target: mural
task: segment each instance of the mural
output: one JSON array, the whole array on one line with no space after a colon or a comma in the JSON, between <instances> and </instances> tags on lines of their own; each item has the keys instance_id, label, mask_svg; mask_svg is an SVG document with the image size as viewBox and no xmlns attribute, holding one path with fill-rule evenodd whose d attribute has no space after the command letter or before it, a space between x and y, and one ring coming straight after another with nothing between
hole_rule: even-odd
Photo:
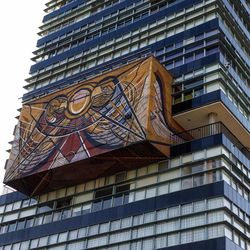
<instances>
[{"instance_id":1,"label":"mural","mask_svg":"<svg viewBox=\"0 0 250 250\"><path fill-rule=\"evenodd\" d=\"M71 86L23 105L18 124L15 133L15 138L7 165L5 179L5 183L28 176L54 169L113 151L144 141L148 141L165 156L169 156L169 146L171 142L171 134L183 130L171 117L171 75L159 64L155 58L151 57L142 61L138 61L97 77Z\"/></svg>"}]
</instances>

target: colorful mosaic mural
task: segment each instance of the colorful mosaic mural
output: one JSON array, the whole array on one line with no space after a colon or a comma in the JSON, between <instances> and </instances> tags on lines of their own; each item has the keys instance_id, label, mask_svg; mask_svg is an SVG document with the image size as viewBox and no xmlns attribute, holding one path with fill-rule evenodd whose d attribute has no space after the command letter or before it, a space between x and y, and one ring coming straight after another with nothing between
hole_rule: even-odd
<instances>
[{"instance_id":1,"label":"colorful mosaic mural","mask_svg":"<svg viewBox=\"0 0 250 250\"><path fill-rule=\"evenodd\" d=\"M36 174L41 173L93 157L105 155L105 153L113 151L145 141L150 142L163 156L169 156L169 146L171 142L171 134L182 130L180 126L174 121L171 115L171 75L151 56L147 60L138 61L92 79L84 81L24 104L22 108L18 125L15 132L15 138L6 170L5 183ZM130 154L126 157L132 157L136 154ZM89 164L88 168L94 167Z\"/></svg>"}]
</instances>

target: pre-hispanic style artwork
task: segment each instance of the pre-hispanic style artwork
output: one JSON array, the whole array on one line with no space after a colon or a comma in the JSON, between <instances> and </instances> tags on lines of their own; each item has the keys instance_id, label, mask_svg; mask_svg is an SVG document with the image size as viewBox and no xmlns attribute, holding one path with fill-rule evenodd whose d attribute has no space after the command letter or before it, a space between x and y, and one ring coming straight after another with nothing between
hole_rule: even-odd
<instances>
[{"instance_id":1,"label":"pre-hispanic style artwork","mask_svg":"<svg viewBox=\"0 0 250 250\"><path fill-rule=\"evenodd\" d=\"M89 166L84 166L84 160L94 157L101 158L105 166L105 153L109 161L113 156L107 152L114 152L119 149L121 153L118 162L125 165L130 163L125 161L134 157L135 161L140 157L150 156L149 152L139 155L133 149L133 145L146 141L159 151L160 158L169 156L169 147L171 143L171 134L181 131L181 127L174 121L171 115L171 75L151 56L147 59L135 62L97 77L84 81L24 104L20 116L18 125L15 131L15 137L6 169L5 182L17 188L22 184L17 181L36 174L38 184L44 180L53 182L53 178L47 174L51 169L56 176L56 170L63 166L68 166L65 174L77 162L82 162L75 171L76 179L81 175L85 176L84 171L88 172L96 164L85 163ZM122 149L129 146L129 150L123 153ZM59 177L56 186L60 187ZM25 189L23 181L21 190ZM71 178L73 185L75 178Z\"/></svg>"}]
</instances>

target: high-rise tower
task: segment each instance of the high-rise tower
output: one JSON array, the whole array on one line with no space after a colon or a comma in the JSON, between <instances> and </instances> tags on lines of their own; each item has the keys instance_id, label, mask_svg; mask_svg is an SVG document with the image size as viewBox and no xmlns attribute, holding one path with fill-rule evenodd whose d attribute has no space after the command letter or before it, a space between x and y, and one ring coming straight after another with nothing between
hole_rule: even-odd
<instances>
[{"instance_id":1,"label":"high-rise tower","mask_svg":"<svg viewBox=\"0 0 250 250\"><path fill-rule=\"evenodd\" d=\"M250 5L244 0L52 0L46 4L46 12L33 60L20 114L9 159L6 165L5 183L20 191L0 196L0 250L33 249L105 249L114 250L141 249L145 250L162 249L176 250L201 248L208 250L250 249L250 93L249 74Z\"/></svg>"}]
</instances>

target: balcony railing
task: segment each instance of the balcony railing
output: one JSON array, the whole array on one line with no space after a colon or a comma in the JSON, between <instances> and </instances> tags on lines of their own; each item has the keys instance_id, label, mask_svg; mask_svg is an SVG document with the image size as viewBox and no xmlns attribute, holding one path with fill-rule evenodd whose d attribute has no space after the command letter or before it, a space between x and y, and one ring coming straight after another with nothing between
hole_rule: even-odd
<instances>
[{"instance_id":1,"label":"balcony railing","mask_svg":"<svg viewBox=\"0 0 250 250\"><path fill-rule=\"evenodd\" d=\"M209 124L204 126L188 130L175 134L172 137L172 144L175 145L181 144L186 142L214 135L221 133L222 133L225 127L221 122L217 122L215 123Z\"/></svg>"},{"instance_id":2,"label":"balcony railing","mask_svg":"<svg viewBox=\"0 0 250 250\"><path fill-rule=\"evenodd\" d=\"M210 124L204 126L184 131L185 132L178 133L173 135L172 138L172 145L176 145L183 144L183 143L195 140L214 135L222 133L226 135L228 139L230 139L235 146L245 155L250 159L250 153L249 149L244 146L232 133L222 122L218 122Z\"/></svg>"}]
</instances>

